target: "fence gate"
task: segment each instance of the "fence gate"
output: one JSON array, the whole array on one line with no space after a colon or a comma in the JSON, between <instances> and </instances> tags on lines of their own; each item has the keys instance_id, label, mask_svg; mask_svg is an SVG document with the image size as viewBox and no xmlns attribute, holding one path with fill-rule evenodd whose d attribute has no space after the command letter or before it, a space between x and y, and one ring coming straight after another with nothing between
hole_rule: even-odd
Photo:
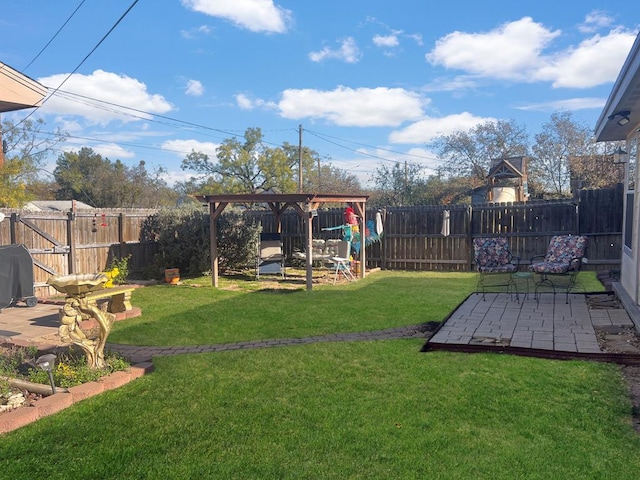
<instances>
[{"instance_id":1,"label":"fence gate","mask_svg":"<svg viewBox=\"0 0 640 480\"><path fill-rule=\"evenodd\" d=\"M39 220L46 220L48 224L56 217L31 215L27 217L12 212L10 219L10 236L11 244L26 244L33 259L34 266L38 268L34 272L34 282L36 286L46 285L46 280L52 275L59 275L73 272L72 246L70 240L73 232L69 232L70 223L67 217L57 217L57 224L53 234L45 231L35 223ZM55 237L65 237L63 241Z\"/></svg>"}]
</instances>

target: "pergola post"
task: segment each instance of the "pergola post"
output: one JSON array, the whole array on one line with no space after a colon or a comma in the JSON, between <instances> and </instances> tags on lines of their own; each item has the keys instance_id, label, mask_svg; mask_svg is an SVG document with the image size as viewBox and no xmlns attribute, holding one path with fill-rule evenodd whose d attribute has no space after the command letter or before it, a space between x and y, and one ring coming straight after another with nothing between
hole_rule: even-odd
<instances>
[{"instance_id":1,"label":"pergola post","mask_svg":"<svg viewBox=\"0 0 640 480\"><path fill-rule=\"evenodd\" d=\"M224 202L212 202L209 204L210 208L210 248L211 264L212 286L218 288L219 277L218 272L219 261L218 257L217 240L217 220L225 209L228 203Z\"/></svg>"}]
</instances>

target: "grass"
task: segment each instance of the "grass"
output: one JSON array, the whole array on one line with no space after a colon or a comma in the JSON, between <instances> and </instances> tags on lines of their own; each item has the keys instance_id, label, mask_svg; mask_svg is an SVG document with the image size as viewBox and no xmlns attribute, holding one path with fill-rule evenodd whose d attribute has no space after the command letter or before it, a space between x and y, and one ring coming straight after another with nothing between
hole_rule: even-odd
<instances>
[{"instance_id":1,"label":"grass","mask_svg":"<svg viewBox=\"0 0 640 480\"><path fill-rule=\"evenodd\" d=\"M465 478L492 479L635 479L640 465L640 440L630 422L631 406L620 369L614 365L573 361L556 361L492 354L420 353L421 339L311 344L302 346L155 358L155 372L123 387L92 398L0 438L0 478L45 478L156 479L208 478L233 479L456 479ZM135 325L120 321L115 333L122 342L134 334L151 339L152 344L191 343L194 326L172 333L172 324L196 322L202 331L197 345L223 338L250 338L302 336L314 332L366 330L444 318L474 287L473 275L382 272L357 283L284 294L251 291L215 291L209 288L150 287L134 292L133 304L142 306L144 314ZM319 319L305 313L310 308Z\"/></svg>"},{"instance_id":2,"label":"grass","mask_svg":"<svg viewBox=\"0 0 640 480\"><path fill-rule=\"evenodd\" d=\"M380 272L369 276L362 281L338 285L318 285L309 293L302 284L297 290L258 290L260 282L247 281L242 289L221 285L222 289L194 288L193 284L210 284L211 278L200 279L183 286L160 285L135 291L131 303L142 308L143 315L135 319L116 323L109 338L109 342L141 345L178 346L224 343L256 339L295 338L325 334L373 330L441 320L475 289L475 276L469 273L421 272Z\"/></svg>"}]
</instances>

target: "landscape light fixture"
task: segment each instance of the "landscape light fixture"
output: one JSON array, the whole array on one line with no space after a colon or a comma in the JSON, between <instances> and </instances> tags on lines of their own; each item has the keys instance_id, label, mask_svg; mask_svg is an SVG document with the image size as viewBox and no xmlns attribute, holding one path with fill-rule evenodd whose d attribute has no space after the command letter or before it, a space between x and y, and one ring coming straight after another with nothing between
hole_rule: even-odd
<instances>
[{"instance_id":1,"label":"landscape light fixture","mask_svg":"<svg viewBox=\"0 0 640 480\"><path fill-rule=\"evenodd\" d=\"M620 146L619 145L613 153L613 163L616 164L623 164L627 163L628 153Z\"/></svg>"},{"instance_id":2,"label":"landscape light fixture","mask_svg":"<svg viewBox=\"0 0 640 480\"><path fill-rule=\"evenodd\" d=\"M617 116L622 117L617 121L618 125L623 126L630 122L629 116L631 112L628 110L624 110L626 111L621 111L613 113L613 114L608 117L609 120L614 120Z\"/></svg>"},{"instance_id":3,"label":"landscape light fixture","mask_svg":"<svg viewBox=\"0 0 640 480\"><path fill-rule=\"evenodd\" d=\"M55 361L57 357L53 354L48 354L40 356L36 360L36 365L43 370L47 372L50 382L53 394L55 394L56 390L52 372L54 367Z\"/></svg>"}]
</instances>

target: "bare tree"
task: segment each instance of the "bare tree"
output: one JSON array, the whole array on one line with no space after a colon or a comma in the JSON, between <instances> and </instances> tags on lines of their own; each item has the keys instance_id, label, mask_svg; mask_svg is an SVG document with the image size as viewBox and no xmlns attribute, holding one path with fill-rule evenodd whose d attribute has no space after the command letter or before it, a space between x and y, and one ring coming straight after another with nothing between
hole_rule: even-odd
<instances>
[{"instance_id":1,"label":"bare tree","mask_svg":"<svg viewBox=\"0 0 640 480\"><path fill-rule=\"evenodd\" d=\"M479 124L467 131L457 131L449 135L442 136L435 139L430 146L436 150L443 163L438 172L445 177L470 177L475 179L478 184L484 184L492 159L498 159L526 155L528 148L528 136L525 127L517 124L514 120L498 120Z\"/></svg>"},{"instance_id":2,"label":"bare tree","mask_svg":"<svg viewBox=\"0 0 640 480\"><path fill-rule=\"evenodd\" d=\"M535 142L532 148L533 153L529 169L529 177L532 185L554 195L563 196L570 194L570 178L571 174L569 158L595 154L597 149L590 130L585 126L578 123L574 120L570 112L561 112L552 114L549 122L543 125L541 133L535 135Z\"/></svg>"},{"instance_id":3,"label":"bare tree","mask_svg":"<svg viewBox=\"0 0 640 480\"><path fill-rule=\"evenodd\" d=\"M20 207L29 200L34 198L34 194L28 188L31 183L42 181L39 176L46 156L60 143L65 141L66 136L60 131L53 133L43 131L44 122L42 119L36 120L27 119L17 124L7 120L2 121L1 127L3 144L0 148L5 149L4 162L0 162L0 206L11 207Z\"/></svg>"},{"instance_id":4,"label":"bare tree","mask_svg":"<svg viewBox=\"0 0 640 480\"><path fill-rule=\"evenodd\" d=\"M391 168L384 164L377 168L372 177L372 181L375 186L372 197L372 204L379 206L394 206L413 205L421 203L425 182L422 176L423 171L423 167L417 164L406 163L402 164L398 162Z\"/></svg>"}]
</instances>

